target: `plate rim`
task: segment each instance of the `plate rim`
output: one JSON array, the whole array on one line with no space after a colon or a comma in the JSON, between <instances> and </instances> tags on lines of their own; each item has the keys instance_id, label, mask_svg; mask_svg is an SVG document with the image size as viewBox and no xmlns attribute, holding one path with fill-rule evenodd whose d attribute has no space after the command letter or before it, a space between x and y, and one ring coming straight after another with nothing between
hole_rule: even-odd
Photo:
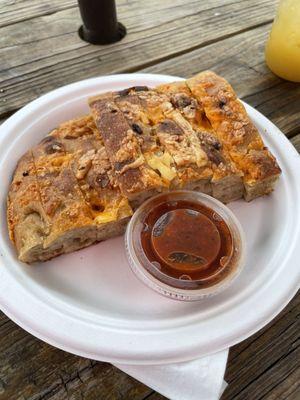
<instances>
[{"instance_id":1,"label":"plate rim","mask_svg":"<svg viewBox=\"0 0 300 400\"><path fill-rule=\"evenodd\" d=\"M296 293L299 288L299 279L295 281L293 287L282 294L276 305L273 312L265 309L256 320L245 328L240 330L239 336L229 337L221 343L204 346L203 344L197 348L193 345L178 349L175 344L169 348L167 353L158 349L158 342L153 343L151 351L140 351L125 350L128 345L130 349L137 344L137 340L146 342L149 349L149 338L143 333L132 338L128 338L124 341L121 353L113 349L95 344L82 346L77 340L70 340L70 335L57 336L49 333L45 327L41 328L34 320L39 314L39 306L35 303L36 309L31 304L33 313L28 321L16 306L16 300L20 299L21 294L26 295L25 289L19 283L18 291L12 289L17 285L10 281L8 275L5 275L5 268L1 268L4 263L2 252L0 259L0 307L7 316L27 331L42 340L63 350L85 357L114 363L151 365L152 364L164 364L175 362L186 361L215 352L223 350L247 338L271 321L288 303ZM88 85L106 82L108 85L120 81L133 82L137 80L144 81L152 79L158 83L184 79L168 75L148 74L136 73L138 74L120 74L96 77L73 83L54 90L33 101L17 112L0 126L0 148L10 136L3 131L9 132L17 123L37 108L44 105L62 95L66 91L70 93ZM294 164L293 173L297 175L297 167L300 172L300 157L298 153L291 143L273 123L252 107L244 103L248 111L257 118L261 120L268 130L281 135L276 138L286 151L293 152L297 157L290 158L289 163ZM97 340L104 339L107 334L112 335L112 332L102 328L103 339L98 332ZM298 200L300 191L300 173L298 174L298 180L294 190L296 190ZM300 228L296 227L296 238L300 242ZM292 258L294 253L300 256L300 252L294 244ZM68 320L68 329L74 321ZM296 276L300 279L300 274L298 270ZM51 320L50 327L55 322ZM267 286L265 290L270 286L270 281ZM9 293L8 297L3 294ZM287 255L286 264L289 259ZM94 340L92 336L89 340ZM1 248L2 237L0 243Z\"/></svg>"}]
</instances>

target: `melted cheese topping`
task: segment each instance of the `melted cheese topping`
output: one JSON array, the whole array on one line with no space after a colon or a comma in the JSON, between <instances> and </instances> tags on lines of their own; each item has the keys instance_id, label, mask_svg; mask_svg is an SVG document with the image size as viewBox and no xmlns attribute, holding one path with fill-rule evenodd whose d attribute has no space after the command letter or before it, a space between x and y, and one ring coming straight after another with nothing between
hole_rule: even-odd
<instances>
[{"instance_id":1,"label":"melted cheese topping","mask_svg":"<svg viewBox=\"0 0 300 400\"><path fill-rule=\"evenodd\" d=\"M161 173L162 178L169 182L171 182L177 175L175 168L171 165L173 161L173 160L170 154L166 152L164 152L161 156L153 154L153 155L146 157L147 162L150 167L155 170L159 171L160 175Z\"/></svg>"},{"instance_id":2,"label":"melted cheese topping","mask_svg":"<svg viewBox=\"0 0 300 400\"><path fill-rule=\"evenodd\" d=\"M110 204L105 208L105 210L97 215L94 220L96 224L103 224L118 220L119 219L131 216L133 212L126 198L121 198L119 202Z\"/></svg>"}]
</instances>

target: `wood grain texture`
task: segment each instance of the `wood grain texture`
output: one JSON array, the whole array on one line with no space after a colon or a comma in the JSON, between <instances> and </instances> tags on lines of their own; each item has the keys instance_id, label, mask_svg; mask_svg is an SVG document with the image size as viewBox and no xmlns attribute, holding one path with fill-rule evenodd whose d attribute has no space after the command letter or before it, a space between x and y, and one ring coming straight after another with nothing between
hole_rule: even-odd
<instances>
[{"instance_id":1,"label":"wood grain texture","mask_svg":"<svg viewBox=\"0 0 300 400\"><path fill-rule=\"evenodd\" d=\"M35 17L43 15L48 15L73 6L77 6L76 0L52 0L51 2L47 2L38 0L1 0L0 19L0 27L6 26L18 22L22 21L26 21Z\"/></svg>"},{"instance_id":2,"label":"wood grain texture","mask_svg":"<svg viewBox=\"0 0 300 400\"><path fill-rule=\"evenodd\" d=\"M136 1L120 7L120 18L128 29L128 35L121 42L107 46L93 46L79 40L77 30L80 23L79 12L77 8L66 9L50 15L46 15L2 28L0 38L0 77L2 93L0 91L0 116L13 111L27 103L39 95L59 86L85 78L105 74L134 71L167 59L177 54L185 53L208 44L271 21L274 14L275 4L274 0L242 0L235 2L216 0L211 2L179 1L167 0L163 2L157 0L152 2L143 2L143 7L137 7Z\"/></svg>"},{"instance_id":3,"label":"wood grain texture","mask_svg":"<svg viewBox=\"0 0 300 400\"><path fill-rule=\"evenodd\" d=\"M0 14L0 27L38 17L56 13L67 8L78 7L78 3L77 0L54 0L41 2L40 0L2 0ZM189 0L185 2L181 0L174 0L172 3L167 1L153 0L151 3L150 8L154 14L158 14L172 8L172 13L175 17L176 13L180 13L184 7L189 7L190 11L196 9L194 8L196 1ZM116 0L117 10L120 13L121 17L125 14L127 10L134 7L137 17L143 16L144 12L148 5L137 0ZM222 0L222 2L215 0L211 0L201 5L199 4L202 10L216 8L214 7L227 4L231 4L234 0Z\"/></svg>"}]
</instances>

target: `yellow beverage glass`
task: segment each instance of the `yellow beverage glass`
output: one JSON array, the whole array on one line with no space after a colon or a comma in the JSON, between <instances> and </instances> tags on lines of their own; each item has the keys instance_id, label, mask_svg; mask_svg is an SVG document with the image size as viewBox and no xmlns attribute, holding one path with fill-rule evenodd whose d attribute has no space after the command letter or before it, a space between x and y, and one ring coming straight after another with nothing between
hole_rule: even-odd
<instances>
[{"instance_id":1,"label":"yellow beverage glass","mask_svg":"<svg viewBox=\"0 0 300 400\"><path fill-rule=\"evenodd\" d=\"M281 0L279 6L266 47L265 56L268 67L277 75L283 78L291 81L300 82L300 0Z\"/></svg>"}]
</instances>

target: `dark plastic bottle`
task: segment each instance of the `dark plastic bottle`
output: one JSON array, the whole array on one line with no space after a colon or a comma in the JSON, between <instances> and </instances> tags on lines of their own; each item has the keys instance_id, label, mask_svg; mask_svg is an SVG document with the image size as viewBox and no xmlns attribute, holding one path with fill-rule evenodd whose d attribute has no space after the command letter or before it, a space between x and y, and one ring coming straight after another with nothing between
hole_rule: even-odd
<instances>
[{"instance_id":1,"label":"dark plastic bottle","mask_svg":"<svg viewBox=\"0 0 300 400\"><path fill-rule=\"evenodd\" d=\"M107 44L116 42L122 39L126 34L126 29L122 24L117 21L117 17L115 0L78 0L81 16L84 24L79 29L79 34L82 39L93 44Z\"/></svg>"}]
</instances>

